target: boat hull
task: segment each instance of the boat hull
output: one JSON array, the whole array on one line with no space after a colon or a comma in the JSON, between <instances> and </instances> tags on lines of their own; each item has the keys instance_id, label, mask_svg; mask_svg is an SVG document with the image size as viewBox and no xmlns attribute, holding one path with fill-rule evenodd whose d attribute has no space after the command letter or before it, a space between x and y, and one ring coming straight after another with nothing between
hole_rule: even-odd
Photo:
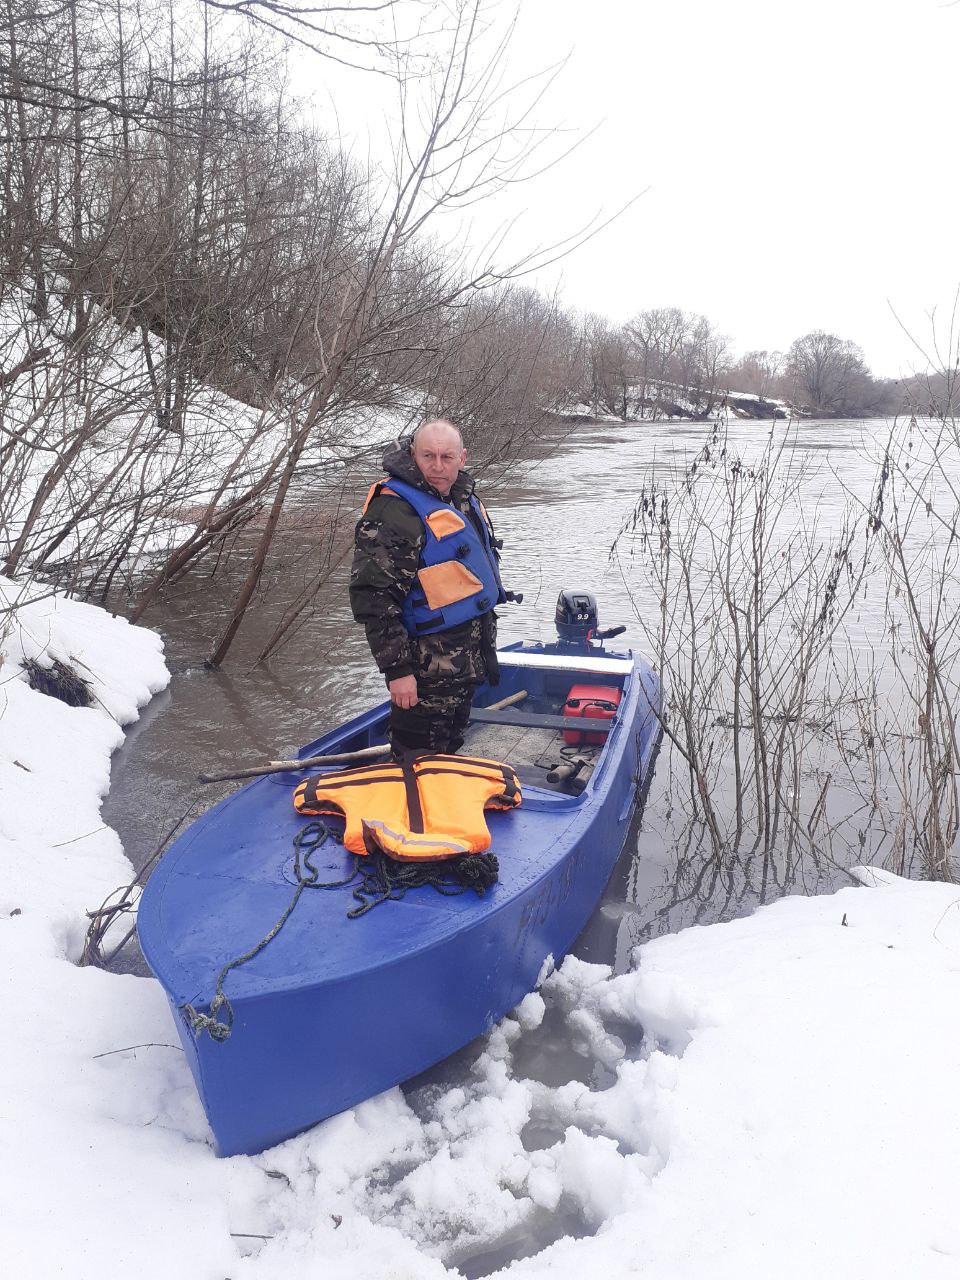
<instances>
[{"instance_id":1,"label":"boat hull","mask_svg":"<svg viewBox=\"0 0 960 1280\"><path fill-rule=\"evenodd\" d=\"M222 967L252 947L276 924L294 894L292 834L304 822L293 814L291 796L297 773L256 781L210 811L166 853L142 897L139 925L143 953L163 985L221 1155L257 1152L420 1072L483 1033L533 989L549 956L558 963L590 917L617 860L644 781L648 780L658 736L659 690L652 672L638 664L625 684L624 704L595 776L581 798L527 791L520 810L486 815L501 868L499 884L481 898L471 891L449 898L426 886L350 920L350 889L304 892L277 937L262 952L227 974L222 985L233 1009L230 1036L219 1042L190 1028L186 1006L207 1011ZM381 707L306 749L311 753L374 737L386 710ZM352 863L339 845L329 840L316 854L321 879L333 881L347 874Z\"/></svg>"}]
</instances>

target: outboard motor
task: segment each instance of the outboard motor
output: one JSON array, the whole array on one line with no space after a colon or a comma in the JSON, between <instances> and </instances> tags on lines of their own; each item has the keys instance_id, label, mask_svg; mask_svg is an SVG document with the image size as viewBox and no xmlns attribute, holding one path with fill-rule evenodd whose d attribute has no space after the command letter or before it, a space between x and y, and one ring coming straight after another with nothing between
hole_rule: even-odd
<instances>
[{"instance_id":1,"label":"outboard motor","mask_svg":"<svg viewBox=\"0 0 960 1280\"><path fill-rule=\"evenodd\" d=\"M556 608L556 626L559 639L562 643L586 647L598 624L598 613L596 599L590 592L567 589L562 589L559 595Z\"/></svg>"},{"instance_id":2,"label":"outboard motor","mask_svg":"<svg viewBox=\"0 0 960 1280\"><path fill-rule=\"evenodd\" d=\"M591 641L604 639L620 634L627 629L622 625L603 631L598 631L598 611L596 599L591 592L565 588L561 590L557 602L555 620L560 644L584 650L589 649Z\"/></svg>"}]
</instances>

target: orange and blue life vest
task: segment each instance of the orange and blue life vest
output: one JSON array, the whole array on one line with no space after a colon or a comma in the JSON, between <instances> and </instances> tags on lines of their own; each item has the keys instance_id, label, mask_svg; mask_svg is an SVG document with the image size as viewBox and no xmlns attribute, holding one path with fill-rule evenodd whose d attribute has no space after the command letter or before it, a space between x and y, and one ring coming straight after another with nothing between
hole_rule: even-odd
<instances>
[{"instance_id":1,"label":"orange and blue life vest","mask_svg":"<svg viewBox=\"0 0 960 1280\"><path fill-rule=\"evenodd\" d=\"M333 816L345 818L344 846L357 855L372 854L379 850L400 861L435 861L487 851L492 840L484 818L484 809L510 810L521 803L521 788L513 767L496 761L456 755L425 754L401 763L387 762L314 775L299 783L292 798L297 811L303 816Z\"/></svg>"},{"instance_id":2,"label":"orange and blue life vest","mask_svg":"<svg viewBox=\"0 0 960 1280\"><path fill-rule=\"evenodd\" d=\"M372 485L364 509L376 494L387 493L403 498L417 513L424 525L426 540L421 552L417 583L403 602L403 622L411 636L448 630L491 610L507 598L501 581L492 528L483 504L472 493L468 499L475 521L465 517L449 504L407 482L391 476Z\"/></svg>"}]
</instances>

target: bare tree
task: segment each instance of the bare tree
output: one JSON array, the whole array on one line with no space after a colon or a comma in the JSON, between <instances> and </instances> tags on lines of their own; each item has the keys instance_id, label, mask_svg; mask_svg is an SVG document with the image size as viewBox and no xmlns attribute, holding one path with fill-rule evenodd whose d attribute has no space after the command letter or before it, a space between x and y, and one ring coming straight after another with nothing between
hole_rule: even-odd
<instances>
[{"instance_id":1,"label":"bare tree","mask_svg":"<svg viewBox=\"0 0 960 1280\"><path fill-rule=\"evenodd\" d=\"M586 358L585 393L593 412L597 414L611 414L626 418L631 410L631 395L635 393L635 364L628 335L621 328L611 325L604 317L592 315L585 318L583 329L583 338Z\"/></svg>"},{"instance_id":2,"label":"bare tree","mask_svg":"<svg viewBox=\"0 0 960 1280\"><path fill-rule=\"evenodd\" d=\"M666 400L675 400L675 388L672 384L670 374L671 364L684 339L687 323L684 313L679 308L657 308L640 313L626 325L626 332L635 352L637 372L637 386L641 407L648 404L653 412Z\"/></svg>"},{"instance_id":3,"label":"bare tree","mask_svg":"<svg viewBox=\"0 0 960 1280\"><path fill-rule=\"evenodd\" d=\"M785 364L785 358L782 352L764 350L748 351L731 369L731 391L743 391L757 395L761 401L776 394L779 390L779 378Z\"/></svg>"},{"instance_id":4,"label":"bare tree","mask_svg":"<svg viewBox=\"0 0 960 1280\"><path fill-rule=\"evenodd\" d=\"M885 394L876 395L874 382L866 365L862 350L852 341L817 330L795 340L787 353L786 369L794 384L797 397L815 413L839 416L848 413L881 408Z\"/></svg>"},{"instance_id":5,"label":"bare tree","mask_svg":"<svg viewBox=\"0 0 960 1280\"><path fill-rule=\"evenodd\" d=\"M348 0L336 4L314 3L307 5L280 0L202 0L210 9L239 16L273 34L351 69L391 75L400 59L407 75L427 74L430 43L447 29L446 16L438 6L419 0Z\"/></svg>"},{"instance_id":6,"label":"bare tree","mask_svg":"<svg viewBox=\"0 0 960 1280\"><path fill-rule=\"evenodd\" d=\"M712 414L716 400L726 387L726 363L730 341L718 333L706 316L682 313L683 332L670 366L676 391L694 407L695 411L707 418Z\"/></svg>"}]
</instances>

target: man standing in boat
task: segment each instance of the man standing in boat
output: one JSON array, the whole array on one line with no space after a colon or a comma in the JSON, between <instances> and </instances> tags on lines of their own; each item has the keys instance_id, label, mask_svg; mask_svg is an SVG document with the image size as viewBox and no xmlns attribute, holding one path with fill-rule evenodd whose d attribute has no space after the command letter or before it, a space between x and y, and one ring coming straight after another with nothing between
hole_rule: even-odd
<instances>
[{"instance_id":1,"label":"man standing in boat","mask_svg":"<svg viewBox=\"0 0 960 1280\"><path fill-rule=\"evenodd\" d=\"M500 580L496 540L484 507L476 496L474 479L463 469L467 457L459 429L447 420L430 420L418 427L409 448L393 445L382 459L387 476L372 486L357 526L350 590L353 616L364 625L371 652L387 683L391 699L390 738L395 755L408 752L454 753L462 745L475 689L483 680L498 683L495 606L507 598Z\"/></svg>"}]
</instances>

